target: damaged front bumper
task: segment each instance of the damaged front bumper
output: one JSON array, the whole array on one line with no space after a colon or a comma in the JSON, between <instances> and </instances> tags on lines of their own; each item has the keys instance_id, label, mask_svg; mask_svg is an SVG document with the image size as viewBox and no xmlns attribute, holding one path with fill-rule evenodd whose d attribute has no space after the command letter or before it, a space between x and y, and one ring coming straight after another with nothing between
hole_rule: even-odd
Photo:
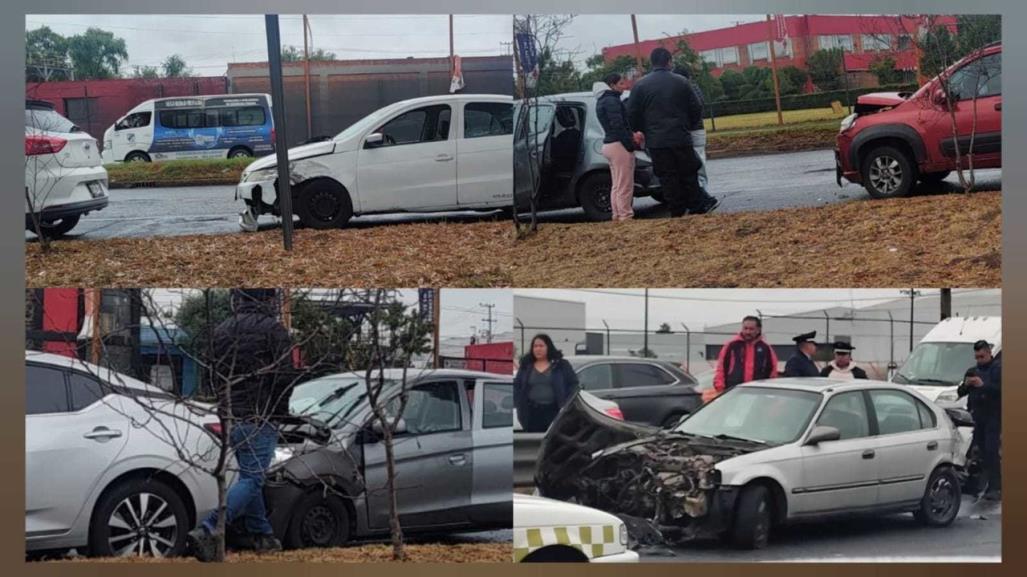
<instances>
[{"instance_id":1,"label":"damaged front bumper","mask_svg":"<svg viewBox=\"0 0 1027 577\"><path fill-rule=\"evenodd\" d=\"M681 434L614 420L591 407L579 397L575 397L560 413L550 428L542 444L536 466L536 484L542 496L575 502L615 514L624 519L636 543L653 544L717 537L730 527L739 488L722 485L716 462L756 450L750 446Z\"/></svg>"}]
</instances>

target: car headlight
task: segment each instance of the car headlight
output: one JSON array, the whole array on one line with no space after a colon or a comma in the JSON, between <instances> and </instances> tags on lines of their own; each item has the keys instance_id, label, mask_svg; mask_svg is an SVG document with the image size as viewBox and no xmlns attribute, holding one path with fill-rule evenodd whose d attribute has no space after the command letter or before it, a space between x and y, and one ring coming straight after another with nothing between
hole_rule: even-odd
<instances>
[{"instance_id":1,"label":"car headlight","mask_svg":"<svg viewBox=\"0 0 1027 577\"><path fill-rule=\"evenodd\" d=\"M273 178L277 170L277 166L261 169L260 169L249 172L244 172L242 175L242 182L249 182L257 180L265 180Z\"/></svg>"},{"instance_id":2,"label":"car headlight","mask_svg":"<svg viewBox=\"0 0 1027 577\"><path fill-rule=\"evenodd\" d=\"M852 127L858 116L856 113L852 113L844 118L841 122L840 127L840 132L844 132Z\"/></svg>"},{"instance_id":3,"label":"car headlight","mask_svg":"<svg viewBox=\"0 0 1027 577\"><path fill-rule=\"evenodd\" d=\"M272 458L271 467L280 465L292 458L295 454L294 448L289 447L276 447L273 459Z\"/></svg>"},{"instance_id":4,"label":"car headlight","mask_svg":"<svg viewBox=\"0 0 1027 577\"><path fill-rule=\"evenodd\" d=\"M957 391L947 391L940 393L936 400L937 403L953 403L958 402L959 397Z\"/></svg>"},{"instance_id":5,"label":"car headlight","mask_svg":"<svg viewBox=\"0 0 1027 577\"><path fill-rule=\"evenodd\" d=\"M622 522L619 527L619 536L620 544L627 547L628 543L628 531L626 525Z\"/></svg>"}]
</instances>

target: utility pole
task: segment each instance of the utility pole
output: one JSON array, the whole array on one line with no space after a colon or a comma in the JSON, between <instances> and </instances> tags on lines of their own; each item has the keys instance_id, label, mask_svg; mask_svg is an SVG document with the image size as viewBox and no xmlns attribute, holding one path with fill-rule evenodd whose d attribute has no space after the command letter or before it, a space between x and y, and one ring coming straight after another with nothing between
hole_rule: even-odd
<instances>
[{"instance_id":1,"label":"utility pole","mask_svg":"<svg viewBox=\"0 0 1027 577\"><path fill-rule=\"evenodd\" d=\"M432 307L433 329L433 368L439 368L440 360L439 348L440 334L439 335L440 327L440 288L436 288L432 290Z\"/></svg>"},{"instance_id":2,"label":"utility pole","mask_svg":"<svg viewBox=\"0 0 1027 577\"><path fill-rule=\"evenodd\" d=\"M454 18L453 14L449 14L449 49L450 71L450 77L452 78L455 71L455 64L454 33Z\"/></svg>"},{"instance_id":3,"label":"utility pole","mask_svg":"<svg viewBox=\"0 0 1027 577\"><path fill-rule=\"evenodd\" d=\"M648 333L649 308L649 289L646 287L644 294L645 294L644 301L644 340L643 353L644 357L649 357L648 340L649 331Z\"/></svg>"},{"instance_id":4,"label":"utility pole","mask_svg":"<svg viewBox=\"0 0 1027 577\"><path fill-rule=\"evenodd\" d=\"M915 308L915 298L921 295L921 292L912 288L907 290L902 290L901 294L910 296L910 309L909 332L909 350L912 351L914 347Z\"/></svg>"},{"instance_id":5,"label":"utility pole","mask_svg":"<svg viewBox=\"0 0 1027 577\"><path fill-rule=\"evenodd\" d=\"M90 362L95 365L100 365L102 354L102 340L101 319L102 297L102 289L87 289L86 294L86 307L89 311L92 323L92 334L90 340Z\"/></svg>"},{"instance_id":6,"label":"utility pole","mask_svg":"<svg viewBox=\"0 0 1027 577\"><path fill-rule=\"evenodd\" d=\"M942 288L941 291L940 303L941 307L940 316L941 320L949 319L952 315L952 288Z\"/></svg>"},{"instance_id":7,"label":"utility pole","mask_svg":"<svg viewBox=\"0 0 1027 577\"><path fill-rule=\"evenodd\" d=\"M313 138L312 129L311 96L310 75L310 56L308 43L309 25L307 14L303 14L304 44L304 71L306 110L307 134L308 140Z\"/></svg>"},{"instance_id":8,"label":"utility pole","mask_svg":"<svg viewBox=\"0 0 1027 577\"><path fill-rule=\"evenodd\" d=\"M775 33L772 19L769 13L766 17L769 32L768 41L768 48L771 65L778 122L779 125L783 125L783 119L780 96L780 89L774 45L775 43Z\"/></svg>"},{"instance_id":9,"label":"utility pole","mask_svg":"<svg viewBox=\"0 0 1027 577\"><path fill-rule=\"evenodd\" d=\"M492 312L496 305L493 303L479 303L479 306L483 307L487 310L488 314L487 318L481 320L487 324L486 335L486 343L492 343L493 333L493 325L497 322L493 318Z\"/></svg>"},{"instance_id":10,"label":"utility pole","mask_svg":"<svg viewBox=\"0 0 1027 577\"><path fill-rule=\"evenodd\" d=\"M642 76L644 70L643 59L641 51L637 26L636 14L631 14L631 20L633 33L635 54L636 56L636 63L638 71L638 77Z\"/></svg>"},{"instance_id":11,"label":"utility pole","mask_svg":"<svg viewBox=\"0 0 1027 577\"><path fill-rule=\"evenodd\" d=\"M287 147L285 103L281 61L281 50L278 14L266 14L265 22L269 61L269 67L273 105L272 110L276 136L275 140L278 180L278 196L283 227L283 243L286 251L291 251L293 243L293 220L292 197Z\"/></svg>"}]
</instances>

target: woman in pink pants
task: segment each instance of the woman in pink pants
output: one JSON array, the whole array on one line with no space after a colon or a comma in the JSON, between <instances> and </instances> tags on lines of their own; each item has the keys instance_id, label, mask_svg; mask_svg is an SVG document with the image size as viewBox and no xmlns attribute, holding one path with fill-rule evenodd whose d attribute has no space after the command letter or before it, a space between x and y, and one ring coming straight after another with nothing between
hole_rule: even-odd
<instances>
[{"instance_id":1,"label":"woman in pink pants","mask_svg":"<svg viewBox=\"0 0 1027 577\"><path fill-rule=\"evenodd\" d=\"M613 221L629 220L633 217L634 168L635 164L634 151L639 143L641 134L632 131L627 119L626 109L621 99L621 94L627 87L627 81L620 74L612 73L605 77L603 82L596 82L593 86L593 93L596 97L597 117L605 133L604 141L601 152L609 161L612 184L610 196Z\"/></svg>"}]
</instances>

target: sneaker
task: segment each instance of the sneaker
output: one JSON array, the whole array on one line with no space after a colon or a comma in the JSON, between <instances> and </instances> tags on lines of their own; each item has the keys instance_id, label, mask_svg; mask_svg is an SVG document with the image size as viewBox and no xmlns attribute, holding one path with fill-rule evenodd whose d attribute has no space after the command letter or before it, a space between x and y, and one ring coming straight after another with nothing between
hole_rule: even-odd
<instances>
[{"instance_id":1,"label":"sneaker","mask_svg":"<svg viewBox=\"0 0 1027 577\"><path fill-rule=\"evenodd\" d=\"M711 196L701 207L697 209L689 212L692 214L709 214L715 211L719 206L721 202L719 198L713 197Z\"/></svg>"},{"instance_id":2,"label":"sneaker","mask_svg":"<svg viewBox=\"0 0 1027 577\"><path fill-rule=\"evenodd\" d=\"M259 553L270 553L282 551L283 547L280 541L272 534L254 535L254 550Z\"/></svg>"},{"instance_id":3,"label":"sneaker","mask_svg":"<svg viewBox=\"0 0 1027 577\"><path fill-rule=\"evenodd\" d=\"M1001 490L988 490L983 497L984 500L989 501L1001 501Z\"/></svg>"},{"instance_id":4,"label":"sneaker","mask_svg":"<svg viewBox=\"0 0 1027 577\"><path fill-rule=\"evenodd\" d=\"M188 532L186 542L188 549L195 558L201 562L209 562L214 561L217 553L217 544L215 538L202 525Z\"/></svg>"}]
</instances>

